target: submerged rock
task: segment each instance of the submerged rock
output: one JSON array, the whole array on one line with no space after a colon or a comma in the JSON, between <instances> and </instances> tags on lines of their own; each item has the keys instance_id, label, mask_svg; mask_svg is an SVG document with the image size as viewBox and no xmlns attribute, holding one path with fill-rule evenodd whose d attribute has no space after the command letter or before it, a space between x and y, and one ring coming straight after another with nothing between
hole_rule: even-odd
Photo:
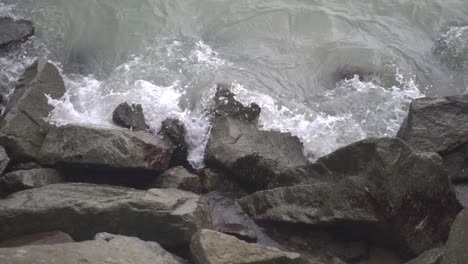
<instances>
[{"instance_id":1,"label":"submerged rock","mask_svg":"<svg viewBox=\"0 0 468 264\"><path fill-rule=\"evenodd\" d=\"M21 20L16 20L12 18L6 17L0 17L0 50L10 47L10 46L18 44L25 41L29 38L34 35L34 27L32 22L25 20L19 19Z\"/></svg>"},{"instance_id":2,"label":"submerged rock","mask_svg":"<svg viewBox=\"0 0 468 264\"><path fill-rule=\"evenodd\" d=\"M126 102L117 106L113 113L113 121L116 125L136 131L145 131L149 129L149 126L145 123L145 118L142 107L140 104L135 105L135 104L130 105Z\"/></svg>"},{"instance_id":3,"label":"submerged rock","mask_svg":"<svg viewBox=\"0 0 468 264\"><path fill-rule=\"evenodd\" d=\"M418 153L399 139L382 138L365 140L340 149L315 163L295 170L296 176L301 173L302 185L293 186L258 192L243 198L239 201L242 207L255 219L270 222L321 226L326 225L332 228L341 228L348 232L362 236L396 248L403 256L410 257L415 256L446 241L451 224L461 207L457 200L453 189L443 168L441 158L435 153Z\"/></svg>"},{"instance_id":4,"label":"submerged rock","mask_svg":"<svg viewBox=\"0 0 468 264\"><path fill-rule=\"evenodd\" d=\"M18 237L8 240L0 242L0 248L13 247L27 246L34 245L49 245L67 243L75 242L71 236L63 232L59 231L54 231L50 232L45 232L26 235Z\"/></svg>"},{"instance_id":5,"label":"submerged rock","mask_svg":"<svg viewBox=\"0 0 468 264\"><path fill-rule=\"evenodd\" d=\"M173 148L172 144L155 136L142 132L134 132L125 130L96 128L71 125L51 128L43 143L40 154L43 163L53 165L62 165L92 168L119 169L160 171L168 170Z\"/></svg>"},{"instance_id":6,"label":"submerged rock","mask_svg":"<svg viewBox=\"0 0 468 264\"><path fill-rule=\"evenodd\" d=\"M181 167L175 167L166 171L160 175L156 179L151 186L153 188L164 188L162 189L172 188L199 193L201 190L200 181L197 175L192 174L188 172L185 168Z\"/></svg>"},{"instance_id":7,"label":"submerged rock","mask_svg":"<svg viewBox=\"0 0 468 264\"><path fill-rule=\"evenodd\" d=\"M10 193L21 191L23 190L41 187L52 184L61 183L65 181L64 177L57 170L53 169L32 169L30 170L22 170L11 172L1 177L0 178L0 186L5 192Z\"/></svg>"},{"instance_id":8,"label":"submerged rock","mask_svg":"<svg viewBox=\"0 0 468 264\"><path fill-rule=\"evenodd\" d=\"M408 116L402 126L397 136L406 141L412 147L419 151L433 151L438 153L443 157L446 168L449 172L450 178L454 180L468 180L467 160L468 148L468 95L462 95L442 98L423 98L415 100L411 105Z\"/></svg>"},{"instance_id":9,"label":"submerged rock","mask_svg":"<svg viewBox=\"0 0 468 264\"><path fill-rule=\"evenodd\" d=\"M83 263L102 264L106 263L119 264L153 264L157 263L172 264L182 264L186 263L168 252L155 242L147 242L131 237L118 236L108 241L101 240L51 245L39 245L15 248L0 249L0 259L3 263L18 264L23 264L38 263L39 260L45 263L63 264L78 263Z\"/></svg>"},{"instance_id":10,"label":"submerged rock","mask_svg":"<svg viewBox=\"0 0 468 264\"><path fill-rule=\"evenodd\" d=\"M468 209L464 209L457 217L454 223L450 232L450 236L446 246L446 252L442 262L442 264L466 264L468 260L468 253L467 249L468 241Z\"/></svg>"},{"instance_id":11,"label":"submerged rock","mask_svg":"<svg viewBox=\"0 0 468 264\"><path fill-rule=\"evenodd\" d=\"M238 264L257 263L271 264L282 263L291 263L289 264L299 263L303 264L307 263L299 254L290 252L285 252L278 249L249 243L240 240L232 236L226 235L215 231L207 230L201 230L194 235L190 246L191 254L195 264L217 264L234 263Z\"/></svg>"},{"instance_id":12,"label":"submerged rock","mask_svg":"<svg viewBox=\"0 0 468 264\"><path fill-rule=\"evenodd\" d=\"M12 159L18 161L24 161L37 160L41 146L48 130L48 126L45 121L52 108L48 103L45 94L55 99L61 98L65 92L64 82L58 70L52 63L48 62L44 64L36 62L25 72L19 85L12 96L12 100L7 107L7 111L0 125L0 144L5 148Z\"/></svg>"},{"instance_id":13,"label":"submerged rock","mask_svg":"<svg viewBox=\"0 0 468 264\"><path fill-rule=\"evenodd\" d=\"M192 235L200 229L209 225L208 205L205 199L192 193L171 189L166 190L158 189L152 189L148 191L139 191L134 189L88 184L58 184L29 190L16 193L0 201L0 240L13 238L17 236L50 230L63 230L79 241L90 239L97 233L102 232L118 233L124 235L136 236L142 239L156 241L166 246L179 246L188 245Z\"/></svg>"},{"instance_id":14,"label":"submerged rock","mask_svg":"<svg viewBox=\"0 0 468 264\"><path fill-rule=\"evenodd\" d=\"M161 131L158 133L171 141L176 147L172 156L171 165L176 166L182 165L183 166L188 166L188 160L187 162L188 152L188 146L185 139L187 132L185 125L181 121L177 119L172 118L168 118L162 122Z\"/></svg>"}]
</instances>

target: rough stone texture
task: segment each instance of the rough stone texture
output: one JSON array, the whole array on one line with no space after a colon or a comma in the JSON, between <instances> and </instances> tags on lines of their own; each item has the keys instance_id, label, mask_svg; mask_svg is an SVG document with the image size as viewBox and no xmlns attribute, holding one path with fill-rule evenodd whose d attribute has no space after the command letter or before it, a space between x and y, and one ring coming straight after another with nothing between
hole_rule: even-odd
<instances>
[{"instance_id":1,"label":"rough stone texture","mask_svg":"<svg viewBox=\"0 0 468 264\"><path fill-rule=\"evenodd\" d=\"M255 231L250 229L246 226L241 224L222 224L218 226L217 225L216 230L218 232L233 236L241 240L251 243L256 243L258 239Z\"/></svg>"},{"instance_id":2,"label":"rough stone texture","mask_svg":"<svg viewBox=\"0 0 468 264\"><path fill-rule=\"evenodd\" d=\"M49 245L67 243L75 242L71 236L63 232L59 231L53 231L51 232L45 232L32 234L23 236L0 242L0 248L11 247L15 247L35 245Z\"/></svg>"},{"instance_id":3,"label":"rough stone texture","mask_svg":"<svg viewBox=\"0 0 468 264\"><path fill-rule=\"evenodd\" d=\"M404 140L412 147L420 151L431 151L439 153L443 158L450 177L454 180L468 180L468 169L467 164L468 160L467 156L468 152L468 95L460 95L441 98L423 98L415 100L411 105L408 116L402 126L397 136Z\"/></svg>"},{"instance_id":4,"label":"rough stone texture","mask_svg":"<svg viewBox=\"0 0 468 264\"><path fill-rule=\"evenodd\" d=\"M62 97L65 92L65 88L63 80L58 70L53 64L48 62L44 64L36 62L25 72L20 83L12 97L10 104L7 107L6 113L0 125L0 144L5 148L12 159L18 161L28 161L37 159L40 148L48 130L48 126L44 120L48 115L52 108L48 103L45 95L49 95L51 98L58 99Z\"/></svg>"},{"instance_id":5,"label":"rough stone texture","mask_svg":"<svg viewBox=\"0 0 468 264\"><path fill-rule=\"evenodd\" d=\"M21 191L23 190L41 187L52 184L61 183L65 181L64 177L55 169L33 169L29 170L23 170L11 172L1 177L0 178L0 186L5 192L10 193Z\"/></svg>"},{"instance_id":6,"label":"rough stone texture","mask_svg":"<svg viewBox=\"0 0 468 264\"><path fill-rule=\"evenodd\" d=\"M182 165L183 166L188 166L188 160L187 162L188 152L188 146L185 139L187 132L184 124L178 119L168 118L162 122L161 130L159 134L169 139L176 147L173 154L171 161L171 165L174 166Z\"/></svg>"},{"instance_id":7,"label":"rough stone texture","mask_svg":"<svg viewBox=\"0 0 468 264\"><path fill-rule=\"evenodd\" d=\"M34 35L34 27L32 22L24 20L15 20L11 18L5 17L0 17L0 50L8 47L26 41L30 37Z\"/></svg>"},{"instance_id":8,"label":"rough stone texture","mask_svg":"<svg viewBox=\"0 0 468 264\"><path fill-rule=\"evenodd\" d=\"M158 256L158 259L154 259L154 263L169 264L186 264L187 262L181 258L174 255L167 251L163 248L158 243L150 241L143 241L138 238L134 237L127 237L119 235L116 235L108 233L98 233L94 238L95 240L102 241L110 242L120 240L124 241L128 241L128 243L132 243L139 244L146 247L150 250L156 255Z\"/></svg>"},{"instance_id":9,"label":"rough stone texture","mask_svg":"<svg viewBox=\"0 0 468 264\"><path fill-rule=\"evenodd\" d=\"M235 99L235 94L230 91L230 85L224 84L218 84L216 92L214 99L214 112L216 116L228 116L238 120L250 122L256 120L259 116L261 112L261 108L257 104L253 103L248 107L245 106Z\"/></svg>"},{"instance_id":10,"label":"rough stone texture","mask_svg":"<svg viewBox=\"0 0 468 264\"><path fill-rule=\"evenodd\" d=\"M160 171L168 169L173 149L172 145L156 136L151 135L143 132L134 132L126 130L108 129L104 129L70 125L58 127L51 127L49 132L43 143L41 150L41 156L43 164L56 165L54 164L85 166L91 168L126 169Z\"/></svg>"},{"instance_id":11,"label":"rough stone texture","mask_svg":"<svg viewBox=\"0 0 468 264\"><path fill-rule=\"evenodd\" d=\"M145 118L142 107L140 104L135 105L135 104L130 105L126 102L117 106L113 113L113 121L116 125L136 131L145 131L149 129L149 126L145 123Z\"/></svg>"},{"instance_id":12,"label":"rough stone texture","mask_svg":"<svg viewBox=\"0 0 468 264\"><path fill-rule=\"evenodd\" d=\"M10 163L10 159L7 154L5 149L1 146L0 147L0 175L2 175L9 164Z\"/></svg>"},{"instance_id":13,"label":"rough stone texture","mask_svg":"<svg viewBox=\"0 0 468 264\"><path fill-rule=\"evenodd\" d=\"M175 167L166 171L157 177L156 181L150 186L153 188L164 188L162 189L172 188L199 193L201 190L200 185L200 181L197 175L192 174L188 172L185 168L181 167Z\"/></svg>"},{"instance_id":14,"label":"rough stone texture","mask_svg":"<svg viewBox=\"0 0 468 264\"><path fill-rule=\"evenodd\" d=\"M38 169L42 168L41 165L40 165L35 162L25 162L27 163L22 163L14 164L9 171L13 171L24 170Z\"/></svg>"},{"instance_id":15,"label":"rough stone texture","mask_svg":"<svg viewBox=\"0 0 468 264\"><path fill-rule=\"evenodd\" d=\"M226 264L230 263L243 264L252 263L273 264L288 263L290 264L299 263L303 264L307 262L301 258L300 254L289 252L285 252L278 249L249 243L240 240L232 236L229 236L215 231L207 230L202 230L194 235L190 246L192 257L195 263L196 264Z\"/></svg>"},{"instance_id":16,"label":"rough stone texture","mask_svg":"<svg viewBox=\"0 0 468 264\"><path fill-rule=\"evenodd\" d=\"M468 210L464 209L457 217L454 223L450 232L450 236L448 241L446 245L446 252L442 264L464 264L468 263L468 252L467 248L468 244Z\"/></svg>"},{"instance_id":17,"label":"rough stone texture","mask_svg":"<svg viewBox=\"0 0 468 264\"><path fill-rule=\"evenodd\" d=\"M145 242L135 238L129 238L120 236L108 241L101 240L93 241L87 241L79 243L71 243L52 245L44 245L15 248L0 249L0 263L17 264L45 263L64 264L78 264L82 263L99 264L154 264L158 263L171 264L183 264L184 262L173 256L155 243Z\"/></svg>"},{"instance_id":18,"label":"rough stone texture","mask_svg":"<svg viewBox=\"0 0 468 264\"><path fill-rule=\"evenodd\" d=\"M406 264L441 264L445 252L445 248L436 248L425 252L418 257L405 263Z\"/></svg>"},{"instance_id":19,"label":"rough stone texture","mask_svg":"<svg viewBox=\"0 0 468 264\"><path fill-rule=\"evenodd\" d=\"M205 153L205 161L208 166L219 167L227 170L238 180L248 188L254 190L259 190L274 187L276 184L276 177L282 170L306 164L307 161L303 154L303 145L297 138L287 134L274 131L259 131L255 123L249 123L228 117L220 116L214 120L210 138Z\"/></svg>"},{"instance_id":20,"label":"rough stone texture","mask_svg":"<svg viewBox=\"0 0 468 264\"><path fill-rule=\"evenodd\" d=\"M78 241L90 239L98 232L107 232L133 236L147 240L156 241L167 246L180 246L188 244L192 235L200 229L208 225L209 221L208 205L205 199L192 193L171 189L164 190L158 189L152 189L148 191L140 191L126 188L85 184L58 184L16 193L0 201L0 240L7 239L22 235L53 230L61 230L69 234Z\"/></svg>"},{"instance_id":21,"label":"rough stone texture","mask_svg":"<svg viewBox=\"0 0 468 264\"><path fill-rule=\"evenodd\" d=\"M468 184L462 184L460 185L455 185L455 189L456 191L457 197L460 203L466 208L468 207Z\"/></svg>"},{"instance_id":22,"label":"rough stone texture","mask_svg":"<svg viewBox=\"0 0 468 264\"><path fill-rule=\"evenodd\" d=\"M294 186L259 192L240 200L241 206L256 219L272 222L293 223L298 224L340 226L351 231L356 225L363 226L367 229L378 228L379 232L370 232L369 236L378 235L372 238L382 243L394 245L404 257L413 257L446 241L450 227L456 215L461 209L452 186L443 168L441 158L436 153L418 153L399 139L382 138L365 140L345 147L321 159L317 163L294 170L294 176L304 181L303 185Z\"/></svg>"},{"instance_id":23,"label":"rough stone texture","mask_svg":"<svg viewBox=\"0 0 468 264\"><path fill-rule=\"evenodd\" d=\"M197 172L199 178L202 191L203 192L207 192L216 190L217 187L223 177L222 173L219 172L215 170L209 168L205 168Z\"/></svg>"}]
</instances>

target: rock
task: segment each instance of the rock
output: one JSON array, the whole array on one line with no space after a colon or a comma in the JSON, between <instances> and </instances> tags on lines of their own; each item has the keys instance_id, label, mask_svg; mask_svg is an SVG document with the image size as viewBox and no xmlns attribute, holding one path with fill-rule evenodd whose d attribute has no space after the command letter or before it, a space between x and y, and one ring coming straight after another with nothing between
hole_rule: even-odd
<instances>
[{"instance_id":1,"label":"rock","mask_svg":"<svg viewBox=\"0 0 468 264\"><path fill-rule=\"evenodd\" d=\"M467 249L468 241L468 210L464 209L457 217L452 227L450 232L450 236L446 245L446 252L442 262L442 264L466 264L468 260L468 253Z\"/></svg>"},{"instance_id":2,"label":"rock","mask_svg":"<svg viewBox=\"0 0 468 264\"><path fill-rule=\"evenodd\" d=\"M5 248L35 245L49 245L67 243L75 242L71 236L63 232L59 231L54 231L50 232L45 232L32 234L23 236L0 242L0 248Z\"/></svg>"},{"instance_id":3,"label":"rock","mask_svg":"<svg viewBox=\"0 0 468 264\"><path fill-rule=\"evenodd\" d=\"M203 169L198 171L197 173L200 180L201 188L204 193L216 190L217 187L223 177L221 173L215 170L209 168L205 168Z\"/></svg>"},{"instance_id":4,"label":"rock","mask_svg":"<svg viewBox=\"0 0 468 264\"><path fill-rule=\"evenodd\" d=\"M159 258L154 260L154 263L169 264L174 264L178 263L182 264L186 264L187 262L181 258L171 254L163 248L158 243L150 241L143 241L138 238L134 237L127 237L119 235L116 235L108 233L98 233L94 238L95 240L100 241L104 241L108 242L121 240L124 241L128 241L128 243L137 243L143 245L152 251Z\"/></svg>"},{"instance_id":5,"label":"rock","mask_svg":"<svg viewBox=\"0 0 468 264\"><path fill-rule=\"evenodd\" d=\"M11 159L18 161L26 161L37 160L40 148L48 130L48 126L44 120L48 115L52 108L47 102L46 94L52 98L57 99L61 98L65 92L65 88L63 80L58 70L52 63L48 62L44 64L37 62L24 72L22 83L15 91L5 113L4 118L0 124L0 143L7 151Z\"/></svg>"},{"instance_id":6,"label":"rock","mask_svg":"<svg viewBox=\"0 0 468 264\"><path fill-rule=\"evenodd\" d=\"M177 119L169 118L162 122L161 130L159 133L170 140L176 147L172 156L171 165L176 166L188 166L188 160L187 162L188 152L188 146L185 139L187 132L184 124Z\"/></svg>"},{"instance_id":7,"label":"rock","mask_svg":"<svg viewBox=\"0 0 468 264\"><path fill-rule=\"evenodd\" d=\"M0 147L0 175L2 175L6 169L10 162L10 159L7 154L5 149L1 146Z\"/></svg>"},{"instance_id":8,"label":"rock","mask_svg":"<svg viewBox=\"0 0 468 264\"><path fill-rule=\"evenodd\" d=\"M408 116L400 129L397 136L404 140L412 147L420 151L431 151L439 153L444 159L450 177L455 180L468 180L468 174L466 165L468 161L466 157L468 153L468 95L460 95L441 98L423 98L415 100L411 105Z\"/></svg>"},{"instance_id":9,"label":"rock","mask_svg":"<svg viewBox=\"0 0 468 264\"><path fill-rule=\"evenodd\" d=\"M28 189L36 188L41 187L52 184L61 183L65 181L64 177L55 169L33 169L29 170L23 170L11 172L1 177L0 178L0 187L8 193L12 193Z\"/></svg>"},{"instance_id":10,"label":"rock","mask_svg":"<svg viewBox=\"0 0 468 264\"><path fill-rule=\"evenodd\" d=\"M0 259L2 263L18 264L43 263L65 264L76 263L109 264L153 264L157 263L172 264L182 264L187 262L181 260L167 252L156 243L152 242L145 242L135 238L130 238L119 236L109 241L100 240L92 241L87 241L79 243L71 243L51 245L43 245L14 248L0 249Z\"/></svg>"},{"instance_id":11,"label":"rock","mask_svg":"<svg viewBox=\"0 0 468 264\"><path fill-rule=\"evenodd\" d=\"M255 124L221 116L214 120L210 138L205 153L205 161L208 166L213 167L217 167L228 171L238 180L251 190L259 190L276 187L276 178L282 170L306 164L307 161L303 154L303 145L297 138L290 135L274 131L260 131Z\"/></svg>"},{"instance_id":12,"label":"rock","mask_svg":"<svg viewBox=\"0 0 468 264\"><path fill-rule=\"evenodd\" d=\"M236 237L237 238L244 241L251 243L256 243L258 238L257 239L257 235L255 231L250 229L246 226L241 224L222 224L216 228L216 231L225 234Z\"/></svg>"},{"instance_id":13,"label":"rock","mask_svg":"<svg viewBox=\"0 0 468 264\"><path fill-rule=\"evenodd\" d=\"M169 164L173 148L171 144L155 136L142 132L134 132L126 130L106 129L70 125L58 127L51 127L44 141L40 153L43 164L54 165L59 165L76 166L92 168L121 169L159 171L163 171L169 168Z\"/></svg>"},{"instance_id":14,"label":"rock","mask_svg":"<svg viewBox=\"0 0 468 264\"><path fill-rule=\"evenodd\" d=\"M235 99L235 94L230 91L230 86L226 84L218 84L215 95L214 100L214 112L216 116L232 117L239 120L244 121L250 122L256 120L259 116L261 112L261 108L257 104L253 103L249 107L245 107L245 106Z\"/></svg>"},{"instance_id":15,"label":"rock","mask_svg":"<svg viewBox=\"0 0 468 264\"><path fill-rule=\"evenodd\" d=\"M188 245L191 237L195 232L209 224L208 206L205 199L192 193L171 189L152 189L148 191L141 191L133 189L89 184L57 184L15 193L0 201L0 240L8 239L25 234L55 230L61 230L69 234L78 241L90 239L99 232L107 232L139 237L145 240L156 241L166 246L181 246Z\"/></svg>"},{"instance_id":16,"label":"rock","mask_svg":"<svg viewBox=\"0 0 468 264\"><path fill-rule=\"evenodd\" d=\"M290 252L285 252L278 249L249 243L240 240L232 236L229 236L215 231L207 230L201 230L194 235L190 246L191 254L195 264L217 264L234 263L238 264L257 263L271 264L278 263L286 263L290 264L299 263L306 263L299 254Z\"/></svg>"},{"instance_id":17,"label":"rock","mask_svg":"<svg viewBox=\"0 0 468 264\"><path fill-rule=\"evenodd\" d=\"M455 185L456 194L459 201L465 208L468 207L468 184L461 184L459 185Z\"/></svg>"},{"instance_id":18,"label":"rock","mask_svg":"<svg viewBox=\"0 0 468 264\"><path fill-rule=\"evenodd\" d=\"M145 118L142 107L140 104L135 105L135 104L130 105L126 102L117 106L113 113L113 120L114 124L118 125L118 126L130 129L134 131L145 131L149 129L149 126L145 123Z\"/></svg>"},{"instance_id":19,"label":"rock","mask_svg":"<svg viewBox=\"0 0 468 264\"><path fill-rule=\"evenodd\" d=\"M445 248L436 248L425 252L418 257L405 263L406 264L441 264L445 252Z\"/></svg>"},{"instance_id":20,"label":"rock","mask_svg":"<svg viewBox=\"0 0 468 264\"><path fill-rule=\"evenodd\" d=\"M197 175L192 174L188 172L185 168L181 167L175 167L166 171L160 175L158 177L155 181L151 186L153 188L164 188L162 189L172 188L198 193L200 192L200 181Z\"/></svg>"},{"instance_id":21,"label":"rock","mask_svg":"<svg viewBox=\"0 0 468 264\"><path fill-rule=\"evenodd\" d=\"M326 225L332 228L343 228L352 233L358 232L367 239L373 239L382 244L394 246L404 257L413 257L446 241L451 224L461 207L457 200L453 189L443 168L441 158L436 153L417 153L400 139L381 138L364 140L340 149L326 157L319 159L316 164L307 165L294 171L297 175L301 171L303 183L299 185L258 192L239 200L240 204L246 212L258 220L277 223L304 224L312 226L321 226Z\"/></svg>"},{"instance_id":22,"label":"rock","mask_svg":"<svg viewBox=\"0 0 468 264\"><path fill-rule=\"evenodd\" d=\"M42 168L41 165L40 165L35 162L25 162L27 163L22 163L14 164L9 171L27 170L36 169L40 169Z\"/></svg>"},{"instance_id":23,"label":"rock","mask_svg":"<svg viewBox=\"0 0 468 264\"><path fill-rule=\"evenodd\" d=\"M365 242L361 241L335 241L329 246L328 250L328 254L333 257L336 257L343 260L348 261L355 262L360 260L364 258L368 255L368 248Z\"/></svg>"},{"instance_id":24,"label":"rock","mask_svg":"<svg viewBox=\"0 0 468 264\"><path fill-rule=\"evenodd\" d=\"M0 50L10 47L10 46L18 44L25 41L29 38L34 35L34 27L32 22L25 20L19 19L21 20L16 20L12 18L4 17L0 17Z\"/></svg>"}]
</instances>

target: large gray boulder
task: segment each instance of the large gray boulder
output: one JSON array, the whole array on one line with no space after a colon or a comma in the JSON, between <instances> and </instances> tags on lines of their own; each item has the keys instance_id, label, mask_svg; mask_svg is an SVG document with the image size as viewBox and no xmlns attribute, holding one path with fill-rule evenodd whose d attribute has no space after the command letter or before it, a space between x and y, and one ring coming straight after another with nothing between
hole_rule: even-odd
<instances>
[{"instance_id":1,"label":"large gray boulder","mask_svg":"<svg viewBox=\"0 0 468 264\"><path fill-rule=\"evenodd\" d=\"M107 129L72 125L51 127L44 141L40 152L42 163L52 165L59 165L76 166L90 168L121 169L160 171L168 170L173 150L173 145L157 136L152 135L144 132L134 132L122 129Z\"/></svg>"},{"instance_id":2,"label":"large gray boulder","mask_svg":"<svg viewBox=\"0 0 468 264\"><path fill-rule=\"evenodd\" d=\"M65 181L64 177L61 173L54 169L49 169L43 168L41 169L21 170L8 173L0 177L0 189L3 189L6 193L11 193L34 188L42 187L47 185L61 183Z\"/></svg>"},{"instance_id":3,"label":"large gray boulder","mask_svg":"<svg viewBox=\"0 0 468 264\"><path fill-rule=\"evenodd\" d=\"M451 178L468 180L466 153L468 154L467 146L468 140L468 95L460 95L441 98L422 98L413 101L410 108L409 113L400 130L397 135L412 147L419 151L428 151L437 152L443 157Z\"/></svg>"},{"instance_id":4,"label":"large gray boulder","mask_svg":"<svg viewBox=\"0 0 468 264\"><path fill-rule=\"evenodd\" d=\"M108 240L87 241L79 243L70 243L51 245L41 245L13 248L0 249L0 263L19 264L43 263L66 264L76 264L80 263L99 264L154 264L158 263L171 264L184 264L186 262L164 250L161 246L153 242L147 242L131 237L116 236L115 238Z\"/></svg>"},{"instance_id":5,"label":"large gray boulder","mask_svg":"<svg viewBox=\"0 0 468 264\"><path fill-rule=\"evenodd\" d=\"M16 20L12 18L6 17L0 17L0 50L7 48L10 46L18 44L25 41L29 38L34 35L34 27L32 22L24 20Z\"/></svg>"},{"instance_id":6,"label":"large gray boulder","mask_svg":"<svg viewBox=\"0 0 468 264\"><path fill-rule=\"evenodd\" d=\"M255 123L250 123L229 117L219 116L213 121L210 138L205 153L205 161L208 166L219 167L227 170L237 179L247 187L253 190L260 190L270 188L276 186L276 177L283 170L306 164L307 161L303 154L303 145L297 138L287 134L274 131L260 131Z\"/></svg>"},{"instance_id":7,"label":"large gray boulder","mask_svg":"<svg viewBox=\"0 0 468 264\"><path fill-rule=\"evenodd\" d=\"M304 264L308 262L301 258L300 254L282 251L278 249L250 243L242 241L234 237L210 230L202 230L194 235L190 247L192 258L196 264L224 264L228 263L245 264L257 263L268 264L278 264L283 263L294 264L299 263Z\"/></svg>"},{"instance_id":8,"label":"large gray boulder","mask_svg":"<svg viewBox=\"0 0 468 264\"><path fill-rule=\"evenodd\" d=\"M227 171L251 190L260 190L275 187L277 175L283 170L306 164L307 161L303 154L303 146L299 139L287 133L282 133L274 131L260 131L256 123L261 110L258 105L253 104L249 107L244 106L235 99L235 95L230 91L226 85L219 85L214 100L214 118L212 122L211 134L205 152L205 161L208 166L220 168Z\"/></svg>"},{"instance_id":9,"label":"large gray boulder","mask_svg":"<svg viewBox=\"0 0 468 264\"><path fill-rule=\"evenodd\" d=\"M145 240L155 241L167 246L179 246L188 245L192 235L200 229L210 224L207 203L205 199L192 193L171 189L164 190L154 189L143 191L119 187L103 186L88 184L58 184L16 193L0 201L0 240L8 239L21 235L54 230L61 230L69 234L75 239L79 241L90 239L97 233L104 232L135 236Z\"/></svg>"},{"instance_id":10,"label":"large gray boulder","mask_svg":"<svg viewBox=\"0 0 468 264\"><path fill-rule=\"evenodd\" d=\"M64 82L57 68L51 62L36 62L25 72L19 85L12 96L3 119L0 124L0 143L7 151L11 158L17 161L30 160L37 160L40 148L48 130L48 126L45 120L52 108L47 101L46 94L55 99L61 98L65 92Z\"/></svg>"},{"instance_id":11,"label":"large gray boulder","mask_svg":"<svg viewBox=\"0 0 468 264\"><path fill-rule=\"evenodd\" d=\"M447 243L446 248L446 252L442 264L464 264L468 263L468 253L467 249L468 243L468 210L464 209L457 217L454 223L450 232L450 237Z\"/></svg>"},{"instance_id":12,"label":"large gray boulder","mask_svg":"<svg viewBox=\"0 0 468 264\"><path fill-rule=\"evenodd\" d=\"M303 181L302 185L293 186L258 192L239 200L241 206L256 219L269 222L321 226L340 227L352 232L357 227L365 227L361 235L395 247L404 257L413 257L446 241L450 227L461 206L458 202L453 188L444 170L440 157L434 153L417 153L400 139L382 138L380 139L368 139L342 148L313 164L292 171L293 175Z\"/></svg>"}]
</instances>

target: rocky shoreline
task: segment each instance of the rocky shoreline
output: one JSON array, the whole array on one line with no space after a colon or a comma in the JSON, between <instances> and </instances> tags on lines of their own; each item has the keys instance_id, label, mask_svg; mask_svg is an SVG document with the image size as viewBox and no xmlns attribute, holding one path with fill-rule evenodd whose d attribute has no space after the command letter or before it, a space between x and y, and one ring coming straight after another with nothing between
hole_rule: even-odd
<instances>
[{"instance_id":1,"label":"rocky shoreline","mask_svg":"<svg viewBox=\"0 0 468 264\"><path fill-rule=\"evenodd\" d=\"M370 138L342 148L312 163L304 157L302 143L291 134L259 130L256 122L262 110L257 104L245 106L236 100L228 84L219 84L210 111L212 127L205 155L206 169L194 170L187 163L186 129L180 121L173 119L164 120L162 131L151 131L146 123L141 106L122 102L111 116L117 128L107 129L77 125L55 126L45 122L51 109L45 95L55 99L61 98L67 90L58 69L51 62L37 61L26 70L9 100L3 102L5 109L0 123L0 262L16 264L31 263L189 263L200 264L243 263L386 264L467 264L468 228L467 196L468 95L417 99L412 103L409 113L396 138ZM23 42L35 32L31 22L1 18L0 23L0 51L7 52Z\"/></svg>"}]
</instances>

